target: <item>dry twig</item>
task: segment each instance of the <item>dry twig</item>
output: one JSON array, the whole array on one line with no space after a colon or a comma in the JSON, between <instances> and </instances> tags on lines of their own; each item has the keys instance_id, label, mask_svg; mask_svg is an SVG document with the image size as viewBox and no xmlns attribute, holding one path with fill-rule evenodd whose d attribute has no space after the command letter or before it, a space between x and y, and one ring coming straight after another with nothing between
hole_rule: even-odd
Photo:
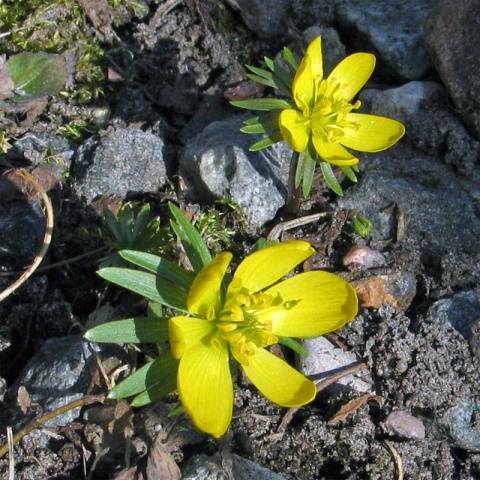
<instances>
[{"instance_id":1,"label":"dry twig","mask_svg":"<svg viewBox=\"0 0 480 480\"><path fill-rule=\"evenodd\" d=\"M290 230L294 228L314 222L331 214L331 212L322 212L310 215L309 215L291 220L286 222L279 223L270 231L267 237L268 240L279 240L281 235L285 231Z\"/></svg>"},{"instance_id":2,"label":"dry twig","mask_svg":"<svg viewBox=\"0 0 480 480\"><path fill-rule=\"evenodd\" d=\"M390 441L386 440L384 440L384 444L387 448L389 452L392 456L395 464L397 476L397 480L403 480L403 467L402 460L399 454Z\"/></svg>"}]
</instances>

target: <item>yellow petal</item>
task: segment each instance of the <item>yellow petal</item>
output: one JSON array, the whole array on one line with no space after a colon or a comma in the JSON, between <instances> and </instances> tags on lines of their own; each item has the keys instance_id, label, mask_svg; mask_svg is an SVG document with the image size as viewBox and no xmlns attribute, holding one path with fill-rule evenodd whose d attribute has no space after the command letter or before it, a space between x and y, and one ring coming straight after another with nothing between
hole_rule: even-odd
<instances>
[{"instance_id":1,"label":"yellow petal","mask_svg":"<svg viewBox=\"0 0 480 480\"><path fill-rule=\"evenodd\" d=\"M354 165L358 164L358 158L355 157L338 143L329 142L325 141L319 136L314 135L312 138L315 149L322 160L334 165L342 167Z\"/></svg>"},{"instance_id":2,"label":"yellow petal","mask_svg":"<svg viewBox=\"0 0 480 480\"><path fill-rule=\"evenodd\" d=\"M213 260L198 273L195 278L190 289L187 300L187 307L189 312L197 314L210 319L218 309L220 305L221 297L221 285L226 271L232 258L231 252L222 252L216 256Z\"/></svg>"},{"instance_id":3,"label":"yellow petal","mask_svg":"<svg viewBox=\"0 0 480 480\"><path fill-rule=\"evenodd\" d=\"M272 333L279 336L298 337L309 337L322 335L340 328L356 316L358 309L358 303L355 291L347 282L338 276L327 272L319 271L313 271L297 275L270 288L265 292L274 295L280 294L283 300L294 303L289 309L276 309L269 314L272 324Z\"/></svg>"},{"instance_id":4,"label":"yellow petal","mask_svg":"<svg viewBox=\"0 0 480 480\"><path fill-rule=\"evenodd\" d=\"M373 115L354 113L348 113L346 116L346 122L355 124L355 128L343 128L344 135L339 138L339 141L345 146L352 149L367 152L375 152L387 149L396 143L405 134L405 128L403 124L398 121L389 118Z\"/></svg>"},{"instance_id":5,"label":"yellow petal","mask_svg":"<svg viewBox=\"0 0 480 480\"><path fill-rule=\"evenodd\" d=\"M312 68L312 61L309 55L307 53L303 58L297 70L292 85L292 91L294 99L298 108L304 112L308 116L312 110L314 102L315 90L315 77Z\"/></svg>"},{"instance_id":6,"label":"yellow petal","mask_svg":"<svg viewBox=\"0 0 480 480\"><path fill-rule=\"evenodd\" d=\"M240 264L235 272L232 282L229 287L229 292L240 285L253 293L273 284L300 263L312 255L314 250L307 241L296 240L291 240L269 247L261 249L247 256Z\"/></svg>"},{"instance_id":7,"label":"yellow petal","mask_svg":"<svg viewBox=\"0 0 480 480\"><path fill-rule=\"evenodd\" d=\"M275 403L282 406L289 407L297 407L311 402L316 397L316 388L315 384L280 358L262 348L258 348L254 355L250 356L248 364L241 364L247 376L263 395Z\"/></svg>"},{"instance_id":8,"label":"yellow petal","mask_svg":"<svg viewBox=\"0 0 480 480\"><path fill-rule=\"evenodd\" d=\"M306 53L309 57L311 61L311 69L314 77L319 77L321 80L323 76L323 61L322 54L321 37L319 36L310 42L307 48Z\"/></svg>"},{"instance_id":9,"label":"yellow petal","mask_svg":"<svg viewBox=\"0 0 480 480\"><path fill-rule=\"evenodd\" d=\"M222 436L227 430L231 420L233 407L233 388L229 365L229 358L227 346L221 338L215 336L209 343L200 343L186 350L180 361L177 379L178 392L183 405L196 427L216 437Z\"/></svg>"},{"instance_id":10,"label":"yellow petal","mask_svg":"<svg viewBox=\"0 0 480 480\"><path fill-rule=\"evenodd\" d=\"M302 114L302 113L294 109L286 109L281 111L278 121L279 123L279 127L282 137L287 141L294 151L301 152L307 148L309 137L309 123Z\"/></svg>"},{"instance_id":11,"label":"yellow petal","mask_svg":"<svg viewBox=\"0 0 480 480\"><path fill-rule=\"evenodd\" d=\"M332 71L328 77L328 82L332 84L338 83L339 87L335 92L335 97L350 101L356 95L369 79L375 67L375 55L367 53L355 53L342 60Z\"/></svg>"},{"instance_id":12,"label":"yellow petal","mask_svg":"<svg viewBox=\"0 0 480 480\"><path fill-rule=\"evenodd\" d=\"M215 327L213 323L206 320L192 317L178 316L169 318L169 338L171 350L173 357L178 358L182 356L186 349L193 345L200 343L202 339L203 339L212 333Z\"/></svg>"}]
</instances>

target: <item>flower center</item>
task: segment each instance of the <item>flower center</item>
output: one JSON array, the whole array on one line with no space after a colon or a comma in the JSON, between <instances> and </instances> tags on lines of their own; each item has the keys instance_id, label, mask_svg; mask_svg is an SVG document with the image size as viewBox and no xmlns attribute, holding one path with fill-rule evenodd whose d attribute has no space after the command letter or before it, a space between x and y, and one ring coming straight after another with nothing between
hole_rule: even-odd
<instances>
[{"instance_id":1,"label":"flower center","mask_svg":"<svg viewBox=\"0 0 480 480\"><path fill-rule=\"evenodd\" d=\"M340 97L337 92L341 84L332 80L322 79L315 83L315 90L313 98L313 104L308 108L303 111L303 115L308 119L313 135L322 138L324 141L336 143L344 134L344 128L350 128L357 129L358 127L356 123L347 120L347 114L353 110L360 108L361 102L357 100L353 105Z\"/></svg>"},{"instance_id":2,"label":"flower center","mask_svg":"<svg viewBox=\"0 0 480 480\"><path fill-rule=\"evenodd\" d=\"M283 301L279 295L275 296L260 292L251 294L244 287L227 296L224 306L215 320L216 325L223 338L229 342L231 348L235 351L237 359L243 359L244 363L248 363L248 357L254 354L256 349L278 342L277 337L271 333L272 322L271 316L266 313L282 307Z\"/></svg>"}]
</instances>

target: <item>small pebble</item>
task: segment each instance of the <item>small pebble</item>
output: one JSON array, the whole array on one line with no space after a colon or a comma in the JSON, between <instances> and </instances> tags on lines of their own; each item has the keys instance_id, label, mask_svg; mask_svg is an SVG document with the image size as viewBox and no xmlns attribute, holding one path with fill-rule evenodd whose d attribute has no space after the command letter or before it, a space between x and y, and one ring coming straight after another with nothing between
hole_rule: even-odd
<instances>
[{"instance_id":1,"label":"small pebble","mask_svg":"<svg viewBox=\"0 0 480 480\"><path fill-rule=\"evenodd\" d=\"M355 246L350 249L348 253L344 256L343 261L344 266L348 266L354 264L362 267L366 269L375 268L383 266L386 264L386 260L383 254L366 246Z\"/></svg>"},{"instance_id":2,"label":"small pebble","mask_svg":"<svg viewBox=\"0 0 480 480\"><path fill-rule=\"evenodd\" d=\"M422 421L413 416L407 412L403 411L394 411L389 414L384 423L384 427L388 433L405 438L417 440L423 440L425 437L425 427Z\"/></svg>"}]
</instances>

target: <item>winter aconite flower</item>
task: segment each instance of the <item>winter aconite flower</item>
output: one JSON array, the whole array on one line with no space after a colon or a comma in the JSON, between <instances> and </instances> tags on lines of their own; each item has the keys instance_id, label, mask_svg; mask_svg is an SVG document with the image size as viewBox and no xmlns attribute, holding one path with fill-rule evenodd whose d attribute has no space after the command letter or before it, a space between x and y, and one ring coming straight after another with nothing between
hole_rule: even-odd
<instances>
[{"instance_id":1,"label":"winter aconite flower","mask_svg":"<svg viewBox=\"0 0 480 480\"><path fill-rule=\"evenodd\" d=\"M375 67L375 56L369 53L355 53L345 58L325 77L323 67L321 37L317 37L309 44L299 65L289 48L284 48L281 61L275 61L265 56L266 69L247 65L249 79L275 89L287 98L267 98L232 101L233 106L261 112L258 116L245 120L241 132L264 136L250 147L253 152L269 146L284 139L297 154L292 157L295 168L290 170L296 174L290 183L298 187L302 182L304 197L309 195L313 180L315 167L319 164L326 183L337 194L342 195L343 191L331 167L340 167L351 181L356 182L358 158L349 149L364 152L377 152L393 146L404 135L405 129L401 122L385 117L355 112L362 104L353 99L369 79Z\"/></svg>"},{"instance_id":2,"label":"winter aconite flower","mask_svg":"<svg viewBox=\"0 0 480 480\"><path fill-rule=\"evenodd\" d=\"M279 405L289 407L300 406L312 401L317 393L314 383L281 359L268 351L267 347L278 342L279 337L309 337L321 335L337 329L354 318L357 312L357 298L353 289L346 281L331 273L316 271L302 273L279 282L281 278L296 266L315 252L307 242L294 240L256 251L241 262L228 283L227 271L233 255L228 252L220 253L196 275L187 298L188 315L172 317L169 322L171 352L179 360L177 387L183 405L197 427L217 437L224 434L231 421L233 406L233 387L230 366L230 355L239 363L250 380L266 397Z\"/></svg>"},{"instance_id":3,"label":"winter aconite flower","mask_svg":"<svg viewBox=\"0 0 480 480\"><path fill-rule=\"evenodd\" d=\"M356 53L349 56L339 63L328 76L324 78L322 61L321 38L317 37L309 45L293 80L292 90L295 107L282 110L279 116L279 127L282 135L296 152L303 152L311 141L317 154L323 160L331 164L342 167L358 164L358 159L344 147L365 152L376 152L387 149L396 143L404 134L404 126L398 121L384 117L352 112L360 107L360 101L351 102L372 74L375 64L375 56L368 53Z\"/></svg>"}]
</instances>

